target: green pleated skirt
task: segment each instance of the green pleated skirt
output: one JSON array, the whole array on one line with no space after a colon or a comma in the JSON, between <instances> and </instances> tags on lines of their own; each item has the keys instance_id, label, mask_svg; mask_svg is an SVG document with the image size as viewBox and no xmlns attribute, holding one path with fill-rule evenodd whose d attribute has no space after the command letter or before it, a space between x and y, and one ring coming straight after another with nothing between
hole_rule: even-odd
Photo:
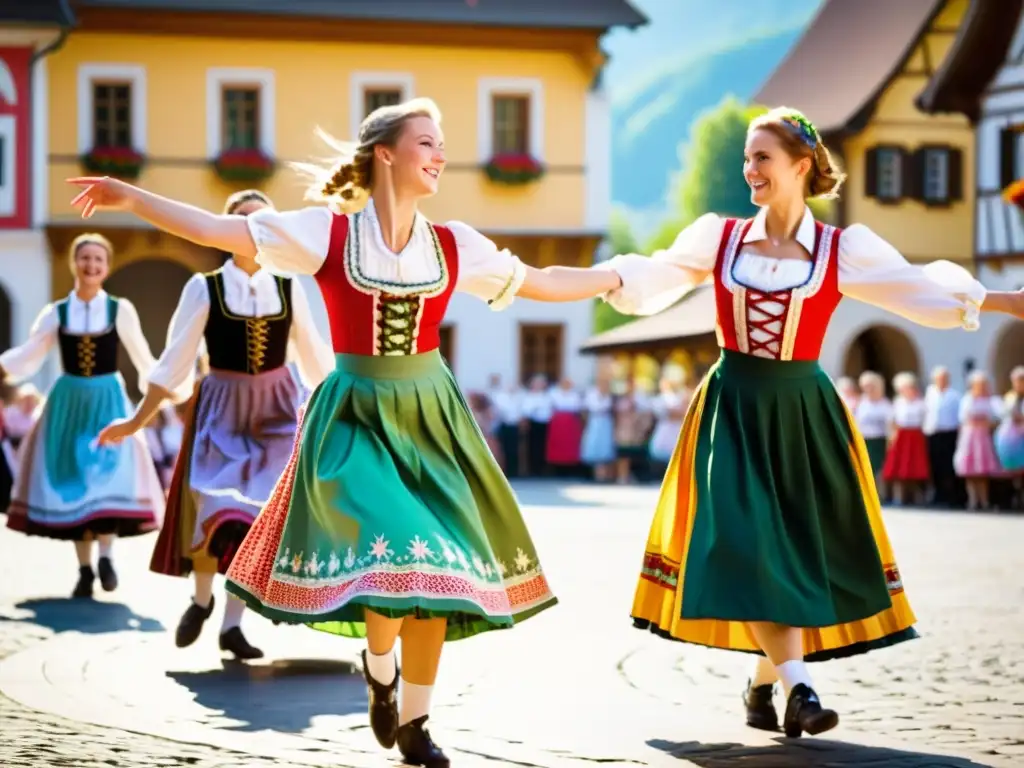
<instances>
[{"instance_id":1,"label":"green pleated skirt","mask_svg":"<svg viewBox=\"0 0 1024 768\"><path fill-rule=\"evenodd\" d=\"M515 497L440 354L436 352L397 357L338 355L336 369L313 393L305 409L289 465L228 570L228 589L265 617L349 637L364 637L366 609L388 616L446 617L448 640L462 639L485 631L509 627L555 604Z\"/></svg>"},{"instance_id":2,"label":"green pleated skirt","mask_svg":"<svg viewBox=\"0 0 1024 768\"><path fill-rule=\"evenodd\" d=\"M804 629L804 647L809 661L846 656L915 637L914 622L882 520L872 470L865 446L834 386L816 362L769 360L726 350L698 389L685 419L678 445L665 479L647 545L632 614L635 625L675 639L736 650L759 651L746 625L751 622L771 622Z\"/></svg>"}]
</instances>

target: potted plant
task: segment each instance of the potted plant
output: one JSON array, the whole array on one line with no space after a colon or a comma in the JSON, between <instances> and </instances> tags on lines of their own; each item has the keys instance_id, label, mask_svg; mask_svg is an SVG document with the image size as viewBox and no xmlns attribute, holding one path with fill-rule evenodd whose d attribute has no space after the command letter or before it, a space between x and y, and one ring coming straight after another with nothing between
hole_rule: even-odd
<instances>
[{"instance_id":1,"label":"potted plant","mask_svg":"<svg viewBox=\"0 0 1024 768\"><path fill-rule=\"evenodd\" d=\"M490 180L494 182L509 185L521 185L530 183L540 178L544 173L544 167L538 160L526 153L507 153L495 155L484 166L484 170Z\"/></svg>"},{"instance_id":2,"label":"potted plant","mask_svg":"<svg viewBox=\"0 0 1024 768\"><path fill-rule=\"evenodd\" d=\"M145 163L145 159L142 154L129 147L95 147L80 158L83 167L91 173L131 180L137 179L140 174Z\"/></svg>"},{"instance_id":3,"label":"potted plant","mask_svg":"<svg viewBox=\"0 0 1024 768\"><path fill-rule=\"evenodd\" d=\"M213 169L221 179L231 182L254 182L261 181L272 175L275 169L275 161L258 149L231 149L222 151L212 162Z\"/></svg>"}]
</instances>

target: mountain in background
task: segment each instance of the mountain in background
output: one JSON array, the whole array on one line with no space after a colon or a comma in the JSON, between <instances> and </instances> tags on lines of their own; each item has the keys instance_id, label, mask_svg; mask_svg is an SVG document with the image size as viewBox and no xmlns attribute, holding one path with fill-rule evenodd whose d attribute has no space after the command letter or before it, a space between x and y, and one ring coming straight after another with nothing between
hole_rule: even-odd
<instances>
[{"instance_id":1,"label":"mountain in background","mask_svg":"<svg viewBox=\"0 0 1024 768\"><path fill-rule=\"evenodd\" d=\"M719 0L713 4L703 0L632 0L652 20L649 25L636 31L615 31L605 39L604 46L612 57L605 77L612 101L612 181L614 202L630 210L638 230L650 230L667 209L672 177L681 170L679 147L687 140L693 120L731 93L742 100L748 100L789 51L823 0Z\"/></svg>"}]
</instances>

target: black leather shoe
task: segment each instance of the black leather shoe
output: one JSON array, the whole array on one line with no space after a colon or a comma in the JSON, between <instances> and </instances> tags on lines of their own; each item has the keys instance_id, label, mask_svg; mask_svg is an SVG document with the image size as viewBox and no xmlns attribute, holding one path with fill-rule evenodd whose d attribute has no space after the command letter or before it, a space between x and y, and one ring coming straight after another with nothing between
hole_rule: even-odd
<instances>
[{"instance_id":1,"label":"black leather shoe","mask_svg":"<svg viewBox=\"0 0 1024 768\"><path fill-rule=\"evenodd\" d=\"M364 649L362 653L362 657L364 676L368 687L369 717L371 728L379 744L386 749L391 749L396 743L399 716L397 694L399 675L397 664L394 679L390 684L385 685L379 682L370 674L367 662L368 651Z\"/></svg>"},{"instance_id":2,"label":"black leather shoe","mask_svg":"<svg viewBox=\"0 0 1024 768\"><path fill-rule=\"evenodd\" d=\"M190 646L198 639L205 621L211 616L215 603L215 599L211 597L211 602L205 609L192 601L182 616L176 630L175 642L177 647L182 648Z\"/></svg>"},{"instance_id":3,"label":"black leather shoe","mask_svg":"<svg viewBox=\"0 0 1024 768\"><path fill-rule=\"evenodd\" d=\"M92 566L86 566L80 566L79 573L79 579L72 593L73 598L93 598L93 586L95 575Z\"/></svg>"},{"instance_id":4,"label":"black leather shoe","mask_svg":"<svg viewBox=\"0 0 1024 768\"><path fill-rule=\"evenodd\" d=\"M779 731L778 715L773 703L774 684L768 684L753 686L749 682L743 698L746 709L746 722L749 727L767 731Z\"/></svg>"},{"instance_id":5,"label":"black leather shoe","mask_svg":"<svg viewBox=\"0 0 1024 768\"><path fill-rule=\"evenodd\" d=\"M262 650L251 645L245 637L240 627L233 627L220 635L219 642L219 646L222 651L227 651L233 654L237 660L252 660L261 658L265 655Z\"/></svg>"},{"instance_id":6,"label":"black leather shoe","mask_svg":"<svg viewBox=\"0 0 1024 768\"><path fill-rule=\"evenodd\" d=\"M106 557L100 557L98 561L98 575L102 589L107 592L111 592L117 589L118 585L118 578L110 558Z\"/></svg>"},{"instance_id":7,"label":"black leather shoe","mask_svg":"<svg viewBox=\"0 0 1024 768\"><path fill-rule=\"evenodd\" d=\"M397 735L397 743L405 764L427 768L449 768L450 761L440 748L433 741L429 732L423 727L429 716L423 716L399 727Z\"/></svg>"},{"instance_id":8,"label":"black leather shoe","mask_svg":"<svg viewBox=\"0 0 1024 768\"><path fill-rule=\"evenodd\" d=\"M797 684L790 693L784 720L784 729L786 737L795 738L800 736L803 731L813 736L830 730L838 725L839 717L835 711L823 708L817 695L814 690L804 684Z\"/></svg>"}]
</instances>

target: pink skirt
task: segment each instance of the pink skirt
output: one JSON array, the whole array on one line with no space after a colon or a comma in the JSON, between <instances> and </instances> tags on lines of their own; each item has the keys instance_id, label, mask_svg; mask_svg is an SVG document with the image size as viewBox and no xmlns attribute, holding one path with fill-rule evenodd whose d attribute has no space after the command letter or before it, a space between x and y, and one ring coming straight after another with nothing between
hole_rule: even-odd
<instances>
[{"instance_id":1,"label":"pink skirt","mask_svg":"<svg viewBox=\"0 0 1024 768\"><path fill-rule=\"evenodd\" d=\"M580 450L583 427L579 414L571 412L556 412L553 416L549 425L546 450L546 459L549 464L558 465L575 465L580 463Z\"/></svg>"},{"instance_id":2,"label":"pink skirt","mask_svg":"<svg viewBox=\"0 0 1024 768\"><path fill-rule=\"evenodd\" d=\"M987 426L968 425L961 427L953 460L955 472L961 477L974 478L993 477L1002 473L1002 468L995 451L991 428Z\"/></svg>"}]
</instances>

